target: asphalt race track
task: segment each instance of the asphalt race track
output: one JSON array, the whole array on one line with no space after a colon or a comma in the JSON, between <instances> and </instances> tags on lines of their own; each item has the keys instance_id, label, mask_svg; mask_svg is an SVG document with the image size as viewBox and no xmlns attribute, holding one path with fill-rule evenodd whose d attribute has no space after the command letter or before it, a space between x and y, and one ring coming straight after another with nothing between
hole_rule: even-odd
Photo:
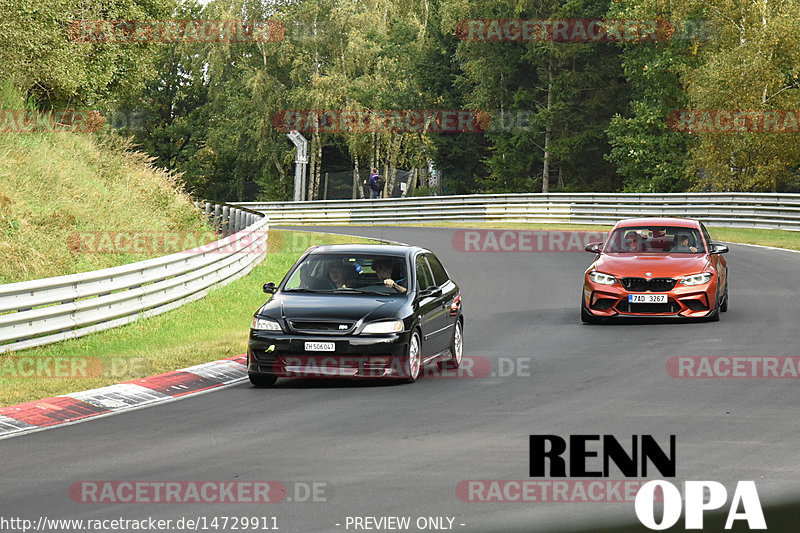
<instances>
[{"instance_id":1,"label":"asphalt race track","mask_svg":"<svg viewBox=\"0 0 800 533\"><path fill-rule=\"evenodd\" d=\"M528 440L530 434L612 434L624 441L632 435L653 434L661 444L674 434L677 442L677 485L684 480L717 480L732 490L738 480L755 480L763 505L800 496L800 411L797 379L675 379L664 368L670 356L797 356L800 254L738 245L730 245L730 309L718 323L648 322L581 325L578 307L582 273L593 257L587 253L464 253L453 249L451 228L338 228L329 230L423 245L435 251L463 291L465 319L465 357L487 357L495 374L480 378L422 378L413 385L314 380L281 380L274 389L258 390L245 383L172 403L0 441L3 481L0 485L1 514L31 518L159 518L245 516L275 516L281 532L344 532L347 516L454 517L453 530L469 532L501 531L512 526L534 531L556 531L562 526L636 521L632 503L492 503L459 501L455 488L462 479L529 479ZM292 498L296 483L324 483L325 501L266 504L84 504L70 500L69 485L80 480L275 480L286 484ZM253 287L279 280L252 279Z\"/></svg>"}]
</instances>

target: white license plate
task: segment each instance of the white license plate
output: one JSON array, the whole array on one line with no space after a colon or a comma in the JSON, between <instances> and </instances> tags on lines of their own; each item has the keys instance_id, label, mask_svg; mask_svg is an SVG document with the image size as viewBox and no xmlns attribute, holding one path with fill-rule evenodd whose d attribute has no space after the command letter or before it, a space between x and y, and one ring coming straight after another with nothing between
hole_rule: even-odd
<instances>
[{"instance_id":1,"label":"white license plate","mask_svg":"<svg viewBox=\"0 0 800 533\"><path fill-rule=\"evenodd\" d=\"M629 294L629 303L667 303L667 294Z\"/></svg>"},{"instance_id":2,"label":"white license plate","mask_svg":"<svg viewBox=\"0 0 800 533\"><path fill-rule=\"evenodd\" d=\"M305 351L335 351L335 342L305 342Z\"/></svg>"}]
</instances>

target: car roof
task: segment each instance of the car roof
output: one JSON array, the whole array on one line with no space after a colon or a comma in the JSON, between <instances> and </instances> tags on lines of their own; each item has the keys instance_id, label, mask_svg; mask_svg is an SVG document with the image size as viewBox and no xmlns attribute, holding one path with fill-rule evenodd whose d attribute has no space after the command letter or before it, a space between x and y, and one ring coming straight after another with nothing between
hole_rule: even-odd
<instances>
[{"instance_id":1,"label":"car roof","mask_svg":"<svg viewBox=\"0 0 800 533\"><path fill-rule=\"evenodd\" d=\"M699 221L693 219L672 217L640 217L621 220L616 223L614 227L618 228L638 226L668 226L700 229L700 225Z\"/></svg>"},{"instance_id":2,"label":"car roof","mask_svg":"<svg viewBox=\"0 0 800 533\"><path fill-rule=\"evenodd\" d=\"M332 253L351 254L361 253L368 254L379 254L399 256L405 257L409 254L418 251L428 253L426 249L416 246L389 244L342 244L338 245L321 245L313 248L309 253L314 254Z\"/></svg>"}]
</instances>

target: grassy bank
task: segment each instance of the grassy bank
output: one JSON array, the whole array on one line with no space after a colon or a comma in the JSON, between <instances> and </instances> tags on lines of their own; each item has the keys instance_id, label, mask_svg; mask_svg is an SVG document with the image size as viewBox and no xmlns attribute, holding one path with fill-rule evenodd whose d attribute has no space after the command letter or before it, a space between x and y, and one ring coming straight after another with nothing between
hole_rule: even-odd
<instances>
[{"instance_id":1,"label":"grassy bank","mask_svg":"<svg viewBox=\"0 0 800 533\"><path fill-rule=\"evenodd\" d=\"M124 264L163 254L85 253L74 247L76 232L91 234L122 232L204 232L208 228L187 194L183 192L173 176L152 167L143 155L131 151L123 140L113 135L101 136L91 133L54 132L36 133L8 132L0 129L0 284L80 272ZM0 88L0 109L24 109L26 104L7 89Z\"/></svg>"}]
</instances>

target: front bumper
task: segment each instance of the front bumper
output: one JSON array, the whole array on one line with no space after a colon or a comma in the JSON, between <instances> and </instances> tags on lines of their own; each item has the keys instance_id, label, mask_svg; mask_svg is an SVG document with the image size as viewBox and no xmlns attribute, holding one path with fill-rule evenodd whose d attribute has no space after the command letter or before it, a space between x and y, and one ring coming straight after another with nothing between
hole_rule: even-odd
<instances>
[{"instance_id":1,"label":"front bumper","mask_svg":"<svg viewBox=\"0 0 800 533\"><path fill-rule=\"evenodd\" d=\"M702 318L709 315L714 309L716 305L717 279L715 275L708 283L694 286L675 285L672 290L664 292L644 292L644 294L665 294L667 298L667 304L628 304L628 294L643 294L643 291L628 291L618 282L613 285L604 285L595 283L586 275L583 293L584 305L587 311L598 318L628 317Z\"/></svg>"},{"instance_id":2,"label":"front bumper","mask_svg":"<svg viewBox=\"0 0 800 533\"><path fill-rule=\"evenodd\" d=\"M287 334L279 332L251 330L248 344L247 367L249 374L271 374L281 377L305 377L400 378L405 377L405 359L411 332L372 336L354 335L348 336ZM335 347L334 351L305 351L305 342L324 343L334 343Z\"/></svg>"}]
</instances>

